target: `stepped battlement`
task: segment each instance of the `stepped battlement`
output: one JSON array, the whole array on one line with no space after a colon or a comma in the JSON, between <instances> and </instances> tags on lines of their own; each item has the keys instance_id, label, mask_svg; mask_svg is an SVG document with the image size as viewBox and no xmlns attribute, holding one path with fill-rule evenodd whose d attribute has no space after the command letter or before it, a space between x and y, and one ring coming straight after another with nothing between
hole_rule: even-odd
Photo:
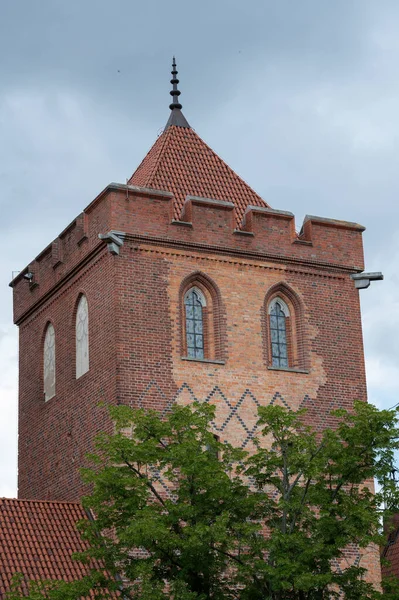
<instances>
[{"instance_id":1,"label":"stepped battlement","mask_svg":"<svg viewBox=\"0 0 399 600\"><path fill-rule=\"evenodd\" d=\"M240 227L237 227L236 205L227 198L217 199L187 195L180 212L179 219L175 218L174 196L171 192L129 185L111 183L98 195L76 219L24 269L10 283L14 290L15 321L19 322L36 303L89 262L96 254L107 251L106 233L116 231L126 248L128 243L182 246L192 250L231 254L287 263L303 263L316 268L360 273L363 269L362 226L354 223L306 215L300 234L296 233L294 216L291 212L277 210L267 207L247 205ZM126 251L121 247L120 252Z\"/></svg>"}]
</instances>

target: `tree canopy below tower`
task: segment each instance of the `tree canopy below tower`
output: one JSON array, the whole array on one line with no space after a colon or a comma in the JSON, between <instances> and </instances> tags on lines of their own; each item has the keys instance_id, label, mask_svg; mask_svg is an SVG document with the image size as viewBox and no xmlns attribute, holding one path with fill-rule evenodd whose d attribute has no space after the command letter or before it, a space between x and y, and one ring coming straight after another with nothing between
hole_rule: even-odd
<instances>
[{"instance_id":1,"label":"tree canopy below tower","mask_svg":"<svg viewBox=\"0 0 399 600\"><path fill-rule=\"evenodd\" d=\"M259 408L259 434L254 439L256 451L251 454L215 437L212 425L215 409L208 404L177 405L162 419L158 413L121 406L109 408L116 432L98 436L90 468L83 472L84 480L92 486L92 493L83 499L83 505L96 517L80 523L81 535L90 542L90 550L75 558L90 564L91 558L101 561L105 570L92 570L86 578L77 582L31 582L29 597L33 599L69 600L91 596L105 599L115 594L127 599L164 600L171 597L175 600L315 600L333 598L357 599L398 598L398 591L387 585L384 596L367 581L367 556L376 551L382 541L381 524L388 510L398 507L398 491L390 475L399 436L397 411L380 411L371 405L357 402L352 413L341 410L333 411L337 428L316 432L304 424L304 411L293 412L279 406ZM8 600L17 600L22 594L18 576ZM372 479L377 481L377 494L372 493Z\"/></svg>"}]
</instances>

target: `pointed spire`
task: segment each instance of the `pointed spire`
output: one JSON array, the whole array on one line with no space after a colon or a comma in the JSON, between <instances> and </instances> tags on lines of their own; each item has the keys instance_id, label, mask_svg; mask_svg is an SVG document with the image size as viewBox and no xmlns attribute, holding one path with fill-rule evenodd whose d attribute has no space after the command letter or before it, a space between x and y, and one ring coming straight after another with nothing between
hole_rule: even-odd
<instances>
[{"instance_id":1,"label":"pointed spire","mask_svg":"<svg viewBox=\"0 0 399 600\"><path fill-rule=\"evenodd\" d=\"M177 77L178 73L175 58L173 55L172 69L171 73L173 78L169 81L172 85L172 90L169 92L172 97L172 102L169 106L171 113L165 128L165 130L172 125L180 127L191 128L181 111L182 106L179 101L179 97L181 93L178 89L179 80Z\"/></svg>"},{"instance_id":2,"label":"pointed spire","mask_svg":"<svg viewBox=\"0 0 399 600\"><path fill-rule=\"evenodd\" d=\"M170 91L170 94L173 98L173 102L168 106L172 110L177 109L181 109L182 105L179 102L179 97L181 93L177 87L178 82L179 84L179 80L177 77L178 72L176 67L177 67L174 55L173 57L172 68L171 75L172 73L172 78L170 82L174 88Z\"/></svg>"}]
</instances>

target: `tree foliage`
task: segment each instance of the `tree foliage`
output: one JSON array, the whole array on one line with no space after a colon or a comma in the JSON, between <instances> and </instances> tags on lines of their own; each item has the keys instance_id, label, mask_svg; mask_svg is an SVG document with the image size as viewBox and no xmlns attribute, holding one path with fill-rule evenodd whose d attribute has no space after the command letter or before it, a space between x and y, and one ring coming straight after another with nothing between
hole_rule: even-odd
<instances>
[{"instance_id":1,"label":"tree foliage","mask_svg":"<svg viewBox=\"0 0 399 600\"><path fill-rule=\"evenodd\" d=\"M375 599L383 596L365 578L365 569L355 557L371 553L382 540L381 525L383 506L398 507L397 489L389 476L399 436L396 411L378 411L373 405L358 402L351 413L335 410L336 428L317 433L305 424L304 411L292 412L275 405L259 409L259 434L254 439L256 451L250 454L227 443L222 443L212 434L213 406L197 403L189 407L175 406L164 420L157 413L121 406L109 408L116 433L97 436L97 452L91 456L92 467L82 474L93 491L82 502L97 518L81 523L82 535L90 542L90 549L77 558L89 563L92 558L102 561L105 571L91 570L86 579L73 584L51 584L31 595L32 600L45 596L54 600L66 600L87 595L90 589L99 597L108 597L121 587L120 575L124 578L123 597L147 600L207 600L321 600L326 598ZM16 581L9 600L17 599L20 588ZM387 589L384 598L399 598L399 593ZM379 491L374 496L371 485L375 478Z\"/></svg>"}]
</instances>

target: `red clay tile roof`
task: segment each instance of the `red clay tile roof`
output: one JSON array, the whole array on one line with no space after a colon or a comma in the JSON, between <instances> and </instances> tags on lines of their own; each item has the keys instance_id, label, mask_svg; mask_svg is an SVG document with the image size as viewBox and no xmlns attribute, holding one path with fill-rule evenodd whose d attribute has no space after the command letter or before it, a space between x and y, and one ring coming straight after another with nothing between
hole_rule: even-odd
<instances>
[{"instance_id":1,"label":"red clay tile roof","mask_svg":"<svg viewBox=\"0 0 399 600\"><path fill-rule=\"evenodd\" d=\"M252 205L267 207L267 203L254 191L190 128L173 126L169 126L157 140L130 179L128 184L173 192L174 196L174 216L178 220L186 196L189 195L229 201L235 203L237 226L240 226L246 207Z\"/></svg>"},{"instance_id":2,"label":"red clay tile roof","mask_svg":"<svg viewBox=\"0 0 399 600\"><path fill-rule=\"evenodd\" d=\"M72 559L72 554L86 549L87 545L81 538L76 526L77 522L87 517L83 509L78 503L9 499L0 498L0 599L4 596L13 575L18 572L23 574L26 580L36 580L45 579L71 581L82 578L87 572L84 565Z\"/></svg>"}]
</instances>

